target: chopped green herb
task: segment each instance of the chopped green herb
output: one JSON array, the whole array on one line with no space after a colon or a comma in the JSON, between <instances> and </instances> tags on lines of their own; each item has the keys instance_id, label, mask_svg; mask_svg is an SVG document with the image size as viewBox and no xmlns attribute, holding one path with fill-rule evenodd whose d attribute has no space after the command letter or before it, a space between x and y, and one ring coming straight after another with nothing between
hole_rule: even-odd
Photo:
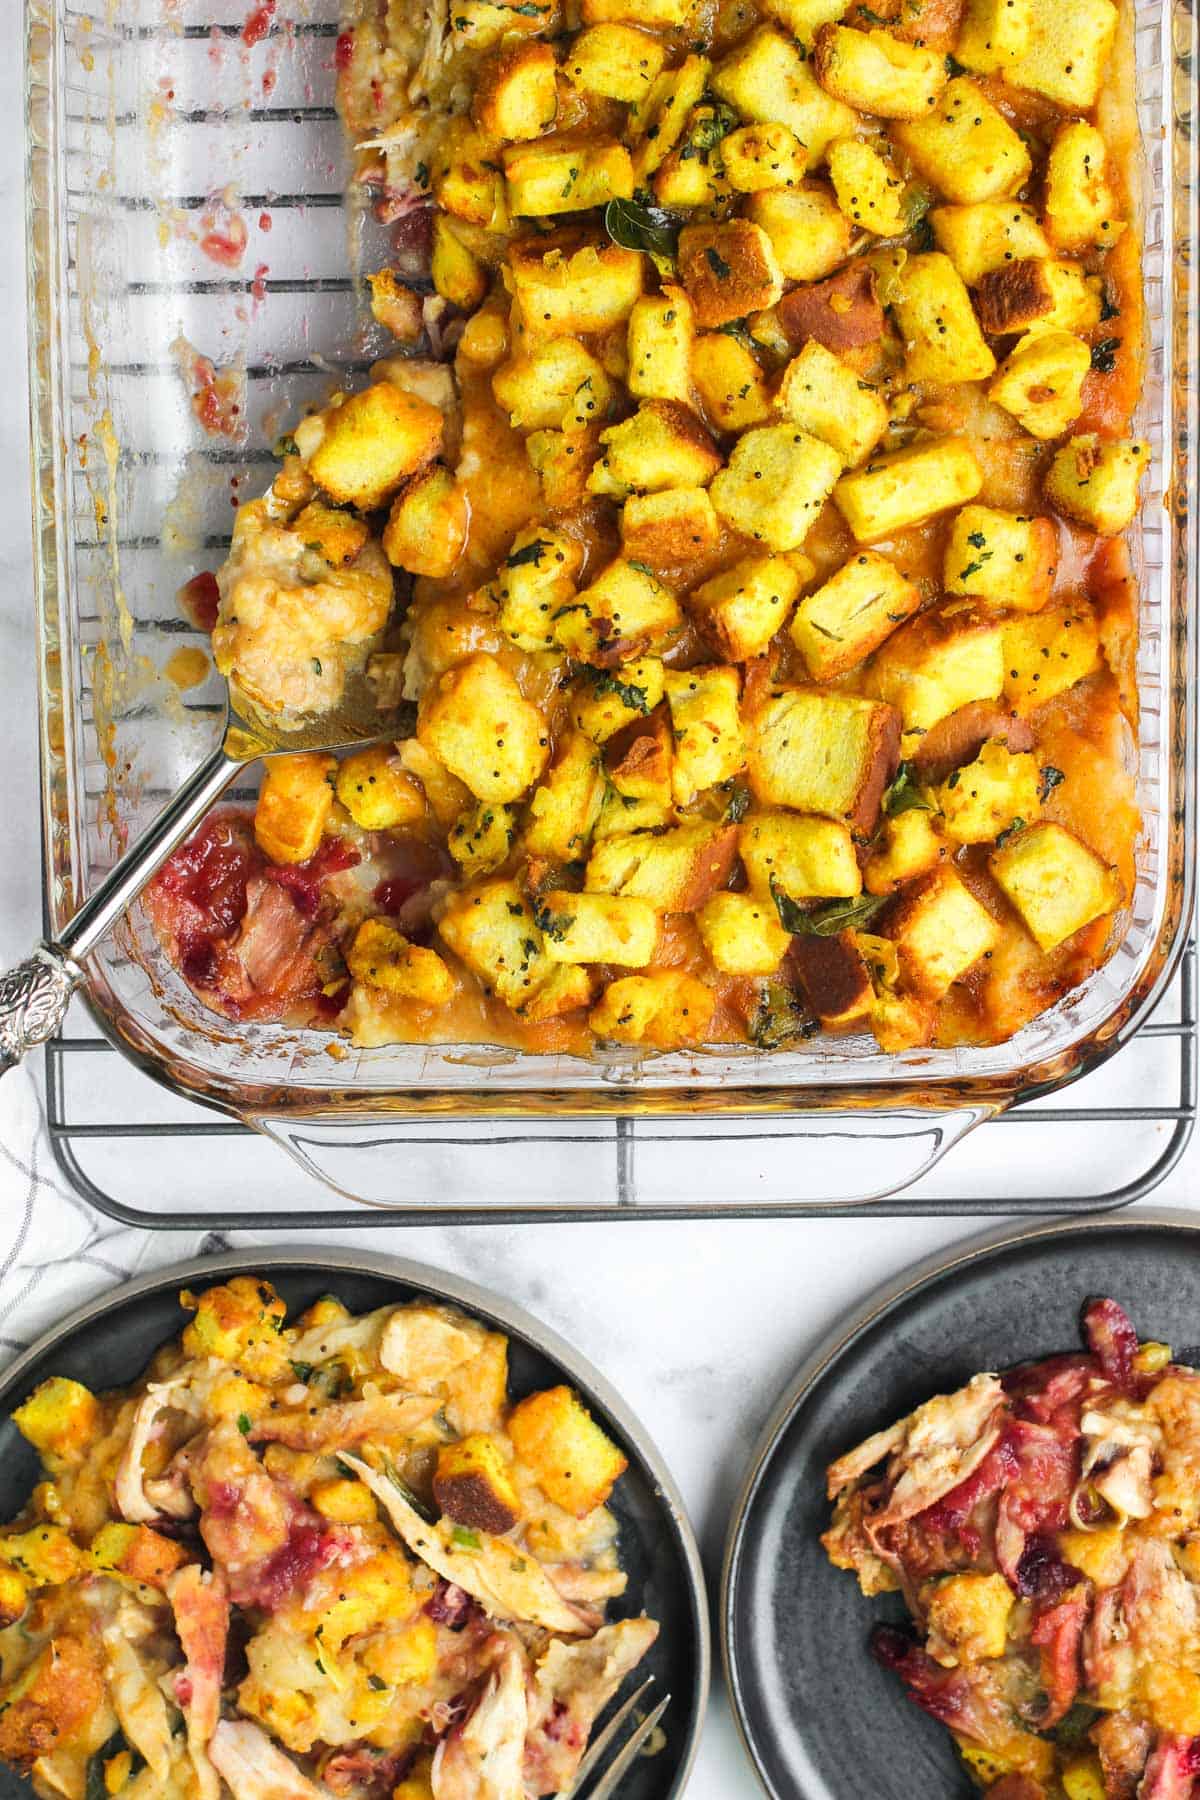
<instances>
[{"instance_id":1,"label":"chopped green herb","mask_svg":"<svg viewBox=\"0 0 1200 1800\"><path fill-rule=\"evenodd\" d=\"M532 564L540 569L542 556L551 548L548 540L536 539L508 557L505 563L505 567L512 569Z\"/></svg>"},{"instance_id":2,"label":"chopped green herb","mask_svg":"<svg viewBox=\"0 0 1200 1800\"><path fill-rule=\"evenodd\" d=\"M251 1429L251 1418L245 1413L239 1413L237 1420L237 1426L240 1433L244 1436L248 1436Z\"/></svg>"},{"instance_id":3,"label":"chopped green herb","mask_svg":"<svg viewBox=\"0 0 1200 1800\"><path fill-rule=\"evenodd\" d=\"M907 761L901 763L896 776L884 793L882 799L882 809L885 815L892 817L909 810L935 811L932 802L916 782L911 764Z\"/></svg>"},{"instance_id":4,"label":"chopped green herb","mask_svg":"<svg viewBox=\"0 0 1200 1800\"><path fill-rule=\"evenodd\" d=\"M422 188L427 188L429 181L429 173L427 165L423 161L418 163L414 172L414 179L417 185Z\"/></svg>"},{"instance_id":5,"label":"chopped green herb","mask_svg":"<svg viewBox=\"0 0 1200 1800\"><path fill-rule=\"evenodd\" d=\"M730 797L724 816L726 823L740 823L745 817L750 808L752 797L748 786L739 782L733 782Z\"/></svg>"},{"instance_id":6,"label":"chopped green herb","mask_svg":"<svg viewBox=\"0 0 1200 1800\"><path fill-rule=\"evenodd\" d=\"M815 1035L820 1027L808 1013L799 997L784 982L770 981L763 986L757 1007L749 1022L748 1033L752 1042L759 1048L770 1050L783 1048L792 1043Z\"/></svg>"},{"instance_id":7,"label":"chopped green herb","mask_svg":"<svg viewBox=\"0 0 1200 1800\"><path fill-rule=\"evenodd\" d=\"M643 715L648 715L651 710L646 692L632 683L622 681L613 673L587 665L582 672L591 685L593 693L596 698L612 695L619 699L624 706Z\"/></svg>"},{"instance_id":8,"label":"chopped green herb","mask_svg":"<svg viewBox=\"0 0 1200 1800\"><path fill-rule=\"evenodd\" d=\"M561 942L574 921L574 915L567 913L556 913L536 899L531 902L535 922L543 935L557 942Z\"/></svg>"},{"instance_id":9,"label":"chopped green herb","mask_svg":"<svg viewBox=\"0 0 1200 1800\"><path fill-rule=\"evenodd\" d=\"M290 1365L297 1380L306 1384L310 1381L313 1372L313 1364L305 1362L292 1360Z\"/></svg>"},{"instance_id":10,"label":"chopped green herb","mask_svg":"<svg viewBox=\"0 0 1200 1800\"><path fill-rule=\"evenodd\" d=\"M451 1534L453 1544L457 1547L472 1550L477 1550L481 1548L481 1540L478 1533L465 1527L455 1525Z\"/></svg>"},{"instance_id":11,"label":"chopped green herb","mask_svg":"<svg viewBox=\"0 0 1200 1800\"><path fill-rule=\"evenodd\" d=\"M1116 355L1122 343L1119 338L1114 337L1100 341L1091 349L1091 366L1093 370L1106 374L1113 372L1116 366Z\"/></svg>"},{"instance_id":12,"label":"chopped green herb","mask_svg":"<svg viewBox=\"0 0 1200 1800\"><path fill-rule=\"evenodd\" d=\"M796 935L835 936L843 930L856 928L867 924L886 903L887 896L864 895L848 899L834 899L811 908L805 908L789 897L771 880L771 891L780 920L786 930Z\"/></svg>"},{"instance_id":13,"label":"chopped green herb","mask_svg":"<svg viewBox=\"0 0 1200 1800\"><path fill-rule=\"evenodd\" d=\"M959 580L967 580L981 572L985 562L992 559L994 552L985 550L980 552L978 558L970 562L960 570Z\"/></svg>"},{"instance_id":14,"label":"chopped green herb","mask_svg":"<svg viewBox=\"0 0 1200 1800\"><path fill-rule=\"evenodd\" d=\"M1056 766L1046 765L1041 768L1041 781L1039 789L1039 798L1044 804L1051 792L1066 780L1064 772Z\"/></svg>"},{"instance_id":15,"label":"chopped green herb","mask_svg":"<svg viewBox=\"0 0 1200 1800\"><path fill-rule=\"evenodd\" d=\"M604 214L605 229L612 241L622 247L660 257L675 259L681 222L677 216L660 207L635 200L615 199L607 204Z\"/></svg>"},{"instance_id":16,"label":"chopped green herb","mask_svg":"<svg viewBox=\"0 0 1200 1800\"><path fill-rule=\"evenodd\" d=\"M1023 817L1016 816L1008 826L997 835L996 842L998 847L1003 846L1011 836L1025 829L1027 822Z\"/></svg>"},{"instance_id":17,"label":"chopped green herb","mask_svg":"<svg viewBox=\"0 0 1200 1800\"><path fill-rule=\"evenodd\" d=\"M381 1678L377 1675L373 1673L368 1675L368 1685L370 1689L377 1692L381 1692L386 1690L388 1684Z\"/></svg>"},{"instance_id":18,"label":"chopped green herb","mask_svg":"<svg viewBox=\"0 0 1200 1800\"><path fill-rule=\"evenodd\" d=\"M715 248L710 246L705 250L705 257L714 275L720 280L726 280L732 273L732 267L719 253Z\"/></svg>"}]
</instances>

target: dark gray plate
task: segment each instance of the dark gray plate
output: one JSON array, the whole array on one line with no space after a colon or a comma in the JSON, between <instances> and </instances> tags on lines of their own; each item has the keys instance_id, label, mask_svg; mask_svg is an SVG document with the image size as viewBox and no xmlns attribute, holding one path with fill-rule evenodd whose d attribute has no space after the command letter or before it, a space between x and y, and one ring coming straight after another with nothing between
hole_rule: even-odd
<instances>
[{"instance_id":1,"label":"dark gray plate","mask_svg":"<svg viewBox=\"0 0 1200 1800\"><path fill-rule=\"evenodd\" d=\"M181 1264L120 1288L80 1309L33 1345L8 1372L0 1386L0 1519L7 1519L22 1506L39 1474L37 1459L8 1416L37 1382L51 1374L72 1376L99 1390L125 1384L139 1377L153 1351L187 1322L176 1297L181 1286L202 1286L238 1273L266 1274L294 1313L325 1292L334 1292L355 1312L417 1297L440 1298L505 1331L510 1337L510 1388L515 1397L565 1379L577 1389L629 1456L630 1467L614 1492L613 1507L620 1521L622 1562L629 1575L628 1592L609 1609L613 1618L646 1612L661 1622L660 1637L638 1675L654 1674L656 1694L673 1696L663 1723L668 1742L659 1755L638 1762L622 1786L622 1800L671 1800L683 1792L698 1743L711 1673L708 1610L696 1543L676 1486L644 1428L590 1363L522 1309L466 1282L411 1262L365 1252L264 1250L252 1254L240 1252ZM0 1767L1 1800L29 1800L30 1784Z\"/></svg>"},{"instance_id":2,"label":"dark gray plate","mask_svg":"<svg viewBox=\"0 0 1200 1800\"><path fill-rule=\"evenodd\" d=\"M757 1449L729 1531L722 1596L723 1645L728 1683L743 1740L767 1792L778 1800L954 1800L975 1792L961 1770L948 1733L906 1699L899 1681L876 1666L867 1647L872 1624L905 1617L898 1595L864 1599L853 1576L830 1566L818 1540L829 1521L824 1476L829 1461L932 1395L959 1386L973 1374L1079 1346L1078 1317L1086 1297L1109 1293L1127 1308L1141 1336L1163 1340L1185 1353L1200 1341L1200 1229L1174 1214L1036 1227L996 1238L910 1272L822 1346L782 1397Z\"/></svg>"}]
</instances>

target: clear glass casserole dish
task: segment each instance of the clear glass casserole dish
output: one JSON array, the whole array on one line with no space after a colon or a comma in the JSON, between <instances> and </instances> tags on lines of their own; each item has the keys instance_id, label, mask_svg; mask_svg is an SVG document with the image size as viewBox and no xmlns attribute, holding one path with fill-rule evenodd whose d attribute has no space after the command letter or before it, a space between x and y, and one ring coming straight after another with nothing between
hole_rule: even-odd
<instances>
[{"instance_id":1,"label":"clear glass casserole dish","mask_svg":"<svg viewBox=\"0 0 1200 1800\"><path fill-rule=\"evenodd\" d=\"M381 347L354 276L369 223L344 205L342 129L332 110L339 0L111 0L94 15L57 0L27 0L31 362L47 915L53 930L216 738L219 689L176 595L183 582L222 558L234 504L266 483L271 445L306 403L365 370ZM1001 1047L881 1053L869 1038L818 1039L794 1050L686 1052L637 1060L627 1051L588 1061L461 1046L352 1049L321 1034L226 1021L206 1012L167 963L140 912L89 963L90 1004L111 1039L154 1077L274 1135L323 1178L351 1195L387 1201L379 1160L405 1117L453 1114L478 1117L796 1115L811 1123L813 1146L799 1183L814 1202L896 1191L981 1118L1066 1083L1118 1048L1147 1014L1172 970L1190 912L1194 837L1196 254L1195 18L1182 0L1157 0L1132 11L1144 158L1141 224L1150 344L1138 427L1154 450L1135 551L1141 582L1139 799L1145 824L1130 930L1116 954L1080 988ZM232 438L205 432L215 404L236 407Z\"/></svg>"}]
</instances>

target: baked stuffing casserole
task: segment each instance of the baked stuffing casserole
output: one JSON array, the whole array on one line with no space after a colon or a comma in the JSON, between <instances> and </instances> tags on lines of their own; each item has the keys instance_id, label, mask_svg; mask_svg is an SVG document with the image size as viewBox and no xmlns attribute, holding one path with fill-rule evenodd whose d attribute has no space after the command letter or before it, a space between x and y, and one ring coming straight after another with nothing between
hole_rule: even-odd
<instances>
[{"instance_id":1,"label":"baked stuffing casserole","mask_svg":"<svg viewBox=\"0 0 1200 1800\"><path fill-rule=\"evenodd\" d=\"M997 1800L1191 1800L1200 1773L1200 1373L1174 1360L1167 1344L1142 1342L1118 1303L1102 1298L1084 1308L1085 1352L1055 1356L1002 1375L980 1374L956 1393L937 1397L834 1462L827 1473L835 1519L823 1542L834 1565L854 1572L865 1595L901 1591L916 1635L878 1626L872 1644L880 1663L897 1674L918 1706L950 1729L974 1781Z\"/></svg>"},{"instance_id":2,"label":"baked stuffing casserole","mask_svg":"<svg viewBox=\"0 0 1200 1800\"><path fill-rule=\"evenodd\" d=\"M218 814L150 890L151 914L184 976L212 1007L237 1016L325 1021L361 1043L473 1041L585 1053L598 1046L785 1045L816 1031L872 1031L884 1050L1003 1041L1087 976L1121 941L1135 876L1137 591L1127 542L1150 449L1130 433L1143 367L1129 18L1106 0L724 0L436 1L425 9L365 0L337 45L339 104L357 150L356 179L396 234L396 263L370 277L371 308L397 341L361 393L337 393L280 442L281 468L267 494L242 506L215 597L214 658L252 703L285 724L335 703L349 670L365 669L383 704L409 707L402 737L341 760L306 753L270 761L254 818Z\"/></svg>"},{"instance_id":3,"label":"baked stuffing casserole","mask_svg":"<svg viewBox=\"0 0 1200 1800\"><path fill-rule=\"evenodd\" d=\"M606 1603L624 1593L615 1519L605 1504L627 1461L565 1385L509 1402L506 1337L448 1308L417 1302L357 1316L327 1297L291 1323L268 1281L242 1276L181 1301L195 1316L131 1388L101 1396L62 1376L44 1381L13 1416L44 1465L25 1512L0 1532L0 1759L30 1774L37 1794L69 1800L321 1800L529 1800L570 1790L596 1717L656 1639L658 1626L643 1616L605 1623Z\"/></svg>"}]
</instances>

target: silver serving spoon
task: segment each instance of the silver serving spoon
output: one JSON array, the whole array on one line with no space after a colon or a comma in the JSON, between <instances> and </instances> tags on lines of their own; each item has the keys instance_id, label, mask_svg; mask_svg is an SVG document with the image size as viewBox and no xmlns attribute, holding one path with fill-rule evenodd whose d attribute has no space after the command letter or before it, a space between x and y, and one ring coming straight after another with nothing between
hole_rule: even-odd
<instances>
[{"instance_id":1,"label":"silver serving spoon","mask_svg":"<svg viewBox=\"0 0 1200 1800\"><path fill-rule=\"evenodd\" d=\"M0 976L0 1074L15 1066L30 1049L51 1037L60 1025L72 994L85 978L80 962L101 940L245 765L267 755L289 752L338 750L364 745L400 734L396 712L380 711L376 694L362 671L348 674L339 706L305 720L297 730L282 730L250 706L233 686L227 687L225 720L220 743L189 778L144 833L111 870L54 941L38 943L29 959Z\"/></svg>"}]
</instances>

